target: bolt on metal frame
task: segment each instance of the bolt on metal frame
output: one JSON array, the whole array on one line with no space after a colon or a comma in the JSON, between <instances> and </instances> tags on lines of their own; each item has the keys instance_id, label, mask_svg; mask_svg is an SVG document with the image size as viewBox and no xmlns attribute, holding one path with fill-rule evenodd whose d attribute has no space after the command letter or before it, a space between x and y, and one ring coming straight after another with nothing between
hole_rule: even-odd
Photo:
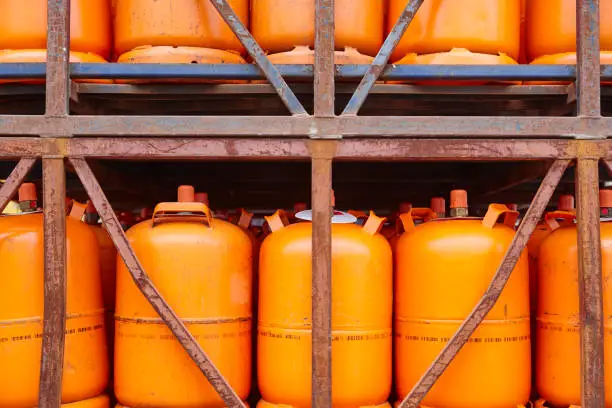
<instances>
[{"instance_id":1,"label":"bolt on metal frame","mask_svg":"<svg viewBox=\"0 0 612 408\"><path fill-rule=\"evenodd\" d=\"M4 207L39 157L43 162L45 263L44 320L39 408L60 408L66 308L65 185L65 159L71 162L98 211L135 282L229 408L245 406L152 283L138 261L86 158L191 159L195 158L282 159L308 158L312 160L313 254L313 348L312 402L314 408L331 408L331 204L332 162L339 159L384 160L554 160L487 291L450 341L401 404L401 408L416 408L493 306L506 283L519 256L569 163L576 159L580 290L582 393L582 408L603 408L603 317L598 198L598 164L601 159L612 169L612 144L606 137L612 135L612 120L601 116L599 49L599 0L577 0L578 47L577 88L578 115L574 117L417 117L356 116L376 80L383 74L389 57L424 0L410 0L341 116L335 116L334 51L334 0L316 0L316 51L314 69L315 111L309 116L281 75L282 69L273 66L225 0L209 0L228 23L285 104L292 116L249 117L205 116L70 116L68 106L70 95L70 71L77 72L88 64L69 66L69 0L48 0L48 58L46 66L46 115L0 116L0 158L20 158L19 163L0 190L0 207ZM491 67L407 67L403 73L408 77L438 78L455 71L467 77L527 79L544 68L514 67L508 70ZM573 75L571 67L547 68L559 75ZM38 70L36 64L20 64L20 68ZM192 77L205 77L205 68Z\"/></svg>"}]
</instances>

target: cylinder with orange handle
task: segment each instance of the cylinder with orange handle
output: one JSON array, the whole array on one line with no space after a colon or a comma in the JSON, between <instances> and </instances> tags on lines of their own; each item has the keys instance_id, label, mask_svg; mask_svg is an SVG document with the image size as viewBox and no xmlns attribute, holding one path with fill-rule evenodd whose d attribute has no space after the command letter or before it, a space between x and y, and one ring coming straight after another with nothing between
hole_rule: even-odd
<instances>
[{"instance_id":1,"label":"cylinder with orange handle","mask_svg":"<svg viewBox=\"0 0 612 408\"><path fill-rule=\"evenodd\" d=\"M392 259L389 244L378 232L384 220L371 213L364 226L348 223L332 223L332 385L333 405L340 407L355 407L385 404L391 388L392 270ZM311 316L312 260L311 252L312 224L307 222L288 225L280 212L267 218L272 232L263 243L260 256L260 276L258 338L258 381L263 400L261 407L288 405L293 407L306 408L311 406L311 340L312 320Z\"/></svg>"},{"instance_id":2,"label":"cylinder with orange handle","mask_svg":"<svg viewBox=\"0 0 612 408\"><path fill-rule=\"evenodd\" d=\"M412 228L400 237L396 251L395 318L395 358L397 393L401 400L411 390L483 295L514 237L513 226L519 214L500 204L491 204L484 219L468 217L465 191L451 194L451 205L460 218L449 218L430 221ZM501 408L515 407L527 402L530 394L531 375L528 275L527 255L523 252L505 289L494 307L423 401L424 406L438 407Z\"/></svg>"},{"instance_id":3,"label":"cylinder with orange handle","mask_svg":"<svg viewBox=\"0 0 612 408\"><path fill-rule=\"evenodd\" d=\"M0 408L35 407L38 402L39 380L43 326L44 259L43 250L43 215L37 208L36 188L31 184L24 184L20 190L20 198L25 212L18 215L0 217ZM96 238L89 228L78 219L70 216L66 218L67 321L62 384L62 402L66 404L90 399L103 393L107 385L109 372L104 324L104 310L101 281L99 273L99 252Z\"/></svg>"},{"instance_id":4,"label":"cylinder with orange handle","mask_svg":"<svg viewBox=\"0 0 612 408\"><path fill-rule=\"evenodd\" d=\"M252 271L252 244L248 237L239 227L213 217L208 207L195 201L193 186L181 186L179 190L179 202L157 204L152 219L136 225L127 232L128 238L144 269L162 295L180 318L239 396L244 400L250 392L251 363ZM131 407L223 407L224 403L137 287L122 260L118 257L115 347L115 393L120 404Z\"/></svg>"},{"instance_id":5,"label":"cylinder with orange handle","mask_svg":"<svg viewBox=\"0 0 612 408\"><path fill-rule=\"evenodd\" d=\"M541 244L538 259L538 278L536 352L536 385L539 395L553 406L579 405L581 400L579 287L577 228L573 222L554 226L553 230ZM602 277L604 284L604 373L612 373L612 336L610 335L612 326L612 292L609 285L605 284L612 275L612 224L609 217L612 206L612 190L600 190L601 221L600 226L602 257ZM612 377L605 375L605 407L612 406Z\"/></svg>"}]
</instances>

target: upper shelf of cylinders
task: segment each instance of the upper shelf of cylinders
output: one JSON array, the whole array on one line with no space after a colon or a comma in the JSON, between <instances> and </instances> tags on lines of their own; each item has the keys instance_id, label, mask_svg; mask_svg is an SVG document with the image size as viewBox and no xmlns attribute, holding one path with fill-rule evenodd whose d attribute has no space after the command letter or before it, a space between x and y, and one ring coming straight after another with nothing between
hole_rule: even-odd
<instances>
[{"instance_id":1,"label":"upper shelf of cylinders","mask_svg":"<svg viewBox=\"0 0 612 408\"><path fill-rule=\"evenodd\" d=\"M391 62L413 64L514 64L518 63L571 64L576 61L576 0L425 0L391 58ZM110 61L127 62L192 63L246 63L244 48L208 0L71 0L71 57L73 61L96 62ZM278 63L312 63L315 32L315 0L227 0L238 17L251 31L264 50ZM376 54L409 0L336 0L336 55L338 63L367 63ZM27 6L20 0L0 0L0 62L33 62L45 59L46 35L46 0L29 0ZM612 59L612 1L603 0L601 4L601 43L603 64Z\"/></svg>"}]
</instances>

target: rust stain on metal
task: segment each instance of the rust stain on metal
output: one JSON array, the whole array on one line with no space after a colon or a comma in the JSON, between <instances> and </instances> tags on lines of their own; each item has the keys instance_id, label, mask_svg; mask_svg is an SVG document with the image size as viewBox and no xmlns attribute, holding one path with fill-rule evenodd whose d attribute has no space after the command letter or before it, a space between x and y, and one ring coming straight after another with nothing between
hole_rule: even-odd
<instances>
[{"instance_id":1,"label":"rust stain on metal","mask_svg":"<svg viewBox=\"0 0 612 408\"><path fill-rule=\"evenodd\" d=\"M91 200L94 204L115 245L138 288L147 299L174 335L190 357L196 364L229 408L247 408L241 400L183 323L161 295L148 276L137 258L110 204L85 159L76 157L70 159Z\"/></svg>"},{"instance_id":2,"label":"rust stain on metal","mask_svg":"<svg viewBox=\"0 0 612 408\"><path fill-rule=\"evenodd\" d=\"M65 165L63 159L43 157L44 247L44 305L42 351L40 374L39 399L38 406L42 408L59 408L61 404L62 379L64 355L66 317L66 239L65 206L66 189L65 180Z\"/></svg>"},{"instance_id":3,"label":"rust stain on metal","mask_svg":"<svg viewBox=\"0 0 612 408\"><path fill-rule=\"evenodd\" d=\"M602 266L600 232L599 193L599 159L582 159L578 158L576 169L576 193L577 215L580 317L581 327L581 406L585 408L599 408L604 406L604 347Z\"/></svg>"},{"instance_id":4,"label":"rust stain on metal","mask_svg":"<svg viewBox=\"0 0 612 408\"><path fill-rule=\"evenodd\" d=\"M570 146L576 158L591 159L599 159L605 156L607 152L605 144L601 143L595 143L591 141L583 140L577 140L575 141L571 141Z\"/></svg>"},{"instance_id":5,"label":"rust stain on metal","mask_svg":"<svg viewBox=\"0 0 612 408\"><path fill-rule=\"evenodd\" d=\"M441 376L495 304L507 282L528 240L540 219L561 178L570 162L569 160L557 160L552 165L539 188L502 262L493 278L489 287L476 306L421 378L401 403L399 408L417 408L423 399Z\"/></svg>"},{"instance_id":6,"label":"rust stain on metal","mask_svg":"<svg viewBox=\"0 0 612 408\"><path fill-rule=\"evenodd\" d=\"M0 213L2 212L8 203L15 195L20 186L31 169L36 162L37 158L22 158L18 163L0 188Z\"/></svg>"}]
</instances>

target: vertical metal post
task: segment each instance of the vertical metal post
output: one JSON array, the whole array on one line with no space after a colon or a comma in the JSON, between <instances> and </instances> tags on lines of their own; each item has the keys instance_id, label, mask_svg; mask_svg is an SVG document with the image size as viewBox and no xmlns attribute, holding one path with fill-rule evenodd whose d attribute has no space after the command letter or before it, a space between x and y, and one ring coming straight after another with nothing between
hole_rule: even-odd
<instances>
[{"instance_id":1,"label":"vertical metal post","mask_svg":"<svg viewBox=\"0 0 612 408\"><path fill-rule=\"evenodd\" d=\"M601 253L599 213L599 200L598 189L599 185L598 160L593 158L584 159L579 157L576 168L576 184L578 243L579 287L581 331L581 408L600 408L604 406L604 375L603 362L604 354L602 266Z\"/></svg>"},{"instance_id":2,"label":"vertical metal post","mask_svg":"<svg viewBox=\"0 0 612 408\"><path fill-rule=\"evenodd\" d=\"M65 200L66 194L64 157L43 157L44 250L44 314L41 365L39 391L39 408L59 408L61 404L61 397L66 318L66 245ZM47 0L47 22L46 108L45 113L47 117L62 118L68 116L70 88L69 71L70 21L70 0Z\"/></svg>"},{"instance_id":3,"label":"vertical metal post","mask_svg":"<svg viewBox=\"0 0 612 408\"><path fill-rule=\"evenodd\" d=\"M46 77L46 115L55 117L68 115L69 110L69 97L70 93L69 66L70 24L70 0L48 0L47 7L48 30L47 33L47 54Z\"/></svg>"},{"instance_id":4,"label":"vertical metal post","mask_svg":"<svg viewBox=\"0 0 612 408\"><path fill-rule=\"evenodd\" d=\"M331 270L331 241L332 161L336 146L336 141L311 140L312 176L311 180L313 221L312 248L312 408L332 408L332 381L331 288L332 281ZM332 118L335 114L335 70L334 57L335 45L334 0L316 0L315 21L314 105L314 113L316 117Z\"/></svg>"},{"instance_id":5,"label":"vertical metal post","mask_svg":"<svg viewBox=\"0 0 612 408\"><path fill-rule=\"evenodd\" d=\"M336 145L335 141L311 141L312 165L312 200L313 222L312 251L312 408L328 408L332 407L331 325L331 285L332 281L331 260L332 173L332 160Z\"/></svg>"},{"instance_id":6,"label":"vertical metal post","mask_svg":"<svg viewBox=\"0 0 612 408\"><path fill-rule=\"evenodd\" d=\"M599 0L577 0L577 77L577 94L578 116L589 117L601 117L600 65L600 13Z\"/></svg>"},{"instance_id":7,"label":"vertical metal post","mask_svg":"<svg viewBox=\"0 0 612 408\"><path fill-rule=\"evenodd\" d=\"M334 56L335 46L334 35L335 31L334 0L316 0L315 44L314 85L314 115L320 117L333 117L335 104L335 81L334 77L335 71Z\"/></svg>"},{"instance_id":8,"label":"vertical metal post","mask_svg":"<svg viewBox=\"0 0 612 408\"><path fill-rule=\"evenodd\" d=\"M64 350L66 317L66 250L65 199L66 195L65 184L65 171L63 158L43 158L43 194L44 216L44 310L43 333L39 399L39 408L59 408L61 404L62 375Z\"/></svg>"}]
</instances>

